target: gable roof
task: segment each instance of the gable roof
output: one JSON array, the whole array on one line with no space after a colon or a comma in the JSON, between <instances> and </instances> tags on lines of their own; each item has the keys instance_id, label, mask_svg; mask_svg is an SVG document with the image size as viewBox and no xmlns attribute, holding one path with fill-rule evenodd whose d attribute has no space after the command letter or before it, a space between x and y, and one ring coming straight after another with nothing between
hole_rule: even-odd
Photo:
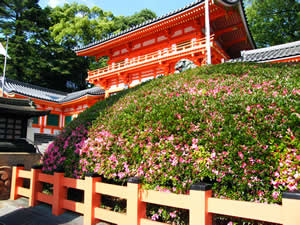
<instances>
[{"instance_id":1,"label":"gable roof","mask_svg":"<svg viewBox=\"0 0 300 225\"><path fill-rule=\"evenodd\" d=\"M63 92L34 85L6 78L5 81L4 91L8 93L13 93L18 94L29 97L39 99L56 103L62 103L71 101L86 96L93 95L91 96L103 95L105 94L105 90L104 90L99 87L95 87L83 90L70 93ZM0 77L0 87L2 90L2 77Z\"/></svg>"},{"instance_id":2,"label":"gable roof","mask_svg":"<svg viewBox=\"0 0 300 225\"><path fill-rule=\"evenodd\" d=\"M205 0L196 0L196 1L189 4L182 8L178 9L159 17L145 21L145 22L115 34L112 34L107 37L84 46L74 48L74 50L77 54L81 51L87 50L96 46L106 43L110 41L126 35L127 34L140 30L151 25L170 18L175 16L181 13L189 10L202 4L204 4ZM244 23L245 29L252 47L255 48L256 46L254 42L251 34L248 28L248 22L245 13L244 7L243 0L216 0L217 2L221 2L223 5L228 6L232 6L236 4L236 3L240 3L238 8L241 14L243 23Z\"/></svg>"},{"instance_id":3,"label":"gable roof","mask_svg":"<svg viewBox=\"0 0 300 225\"><path fill-rule=\"evenodd\" d=\"M287 58L291 58L295 57L300 56L300 41L297 41L289 43L274 46L257 49L252 50L244 51L241 52L241 57L234 59L229 60L228 62L265 62L278 60Z\"/></svg>"}]
</instances>

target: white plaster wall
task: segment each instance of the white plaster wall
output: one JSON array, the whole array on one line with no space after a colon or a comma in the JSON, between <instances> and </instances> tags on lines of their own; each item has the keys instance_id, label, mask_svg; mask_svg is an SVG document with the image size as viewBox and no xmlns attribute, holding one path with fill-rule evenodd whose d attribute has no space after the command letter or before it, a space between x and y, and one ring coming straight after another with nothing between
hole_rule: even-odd
<instances>
[{"instance_id":1,"label":"white plaster wall","mask_svg":"<svg viewBox=\"0 0 300 225\"><path fill-rule=\"evenodd\" d=\"M51 129L44 128L44 133L47 134L51 134Z\"/></svg>"}]
</instances>

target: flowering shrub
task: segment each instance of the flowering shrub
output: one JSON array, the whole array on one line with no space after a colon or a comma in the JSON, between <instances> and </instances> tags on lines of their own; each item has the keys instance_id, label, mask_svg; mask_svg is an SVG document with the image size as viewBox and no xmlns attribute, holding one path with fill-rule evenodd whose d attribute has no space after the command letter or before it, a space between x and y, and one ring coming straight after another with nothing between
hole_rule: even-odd
<instances>
[{"instance_id":1,"label":"flowering shrub","mask_svg":"<svg viewBox=\"0 0 300 225\"><path fill-rule=\"evenodd\" d=\"M63 167L65 170L65 175L71 177L79 178L82 174L82 172L79 168L79 161L80 157L79 152L83 144L87 137L89 127L92 121L96 119L99 114L99 112L109 107L114 104L117 100L125 94L130 91L128 90L124 92L99 102L92 106L88 109L83 112L74 120L65 127L62 132L48 148L41 160L43 167L43 172L51 173L59 167Z\"/></svg>"},{"instance_id":2,"label":"flowering shrub","mask_svg":"<svg viewBox=\"0 0 300 225\"><path fill-rule=\"evenodd\" d=\"M282 191L299 189L299 174L300 170L299 161L299 139L296 132L299 121L298 107L300 91L297 87L297 80L299 73L299 64L224 64L210 67L202 67L183 74L173 75L165 78L152 81L130 94L126 95L111 107L101 112L90 130L88 137L80 151L80 164L83 172L96 172L109 179L123 181L132 176L141 176L143 183L146 188L179 193L187 193L191 184L201 181L214 181L213 188L216 197L261 202L280 203Z\"/></svg>"},{"instance_id":3,"label":"flowering shrub","mask_svg":"<svg viewBox=\"0 0 300 225\"><path fill-rule=\"evenodd\" d=\"M299 80L300 68L299 64L223 64L214 66L204 67L155 80L126 93L109 104L104 101L94 108L97 118L89 129L69 140L64 151L65 140L71 135L70 131L47 152L48 156L44 160L52 154L48 163L62 161L64 165L81 172L73 175L83 175L88 172L100 173L106 179L112 179L123 184L129 177L141 176L144 188L167 192L188 193L191 184L203 181L213 183L213 192L216 197L259 202L281 203L282 191L300 189L300 152L298 127L299 121ZM147 214L152 220L173 222L177 224L184 224L180 217L180 211L152 207ZM79 152L79 160L69 160L70 156ZM58 158L67 156L66 150L71 150L67 160ZM81 123L72 124L73 131ZM82 132L81 128L76 132ZM78 148L74 147L75 142Z\"/></svg>"},{"instance_id":4,"label":"flowering shrub","mask_svg":"<svg viewBox=\"0 0 300 225\"><path fill-rule=\"evenodd\" d=\"M77 128L72 129L70 128L64 129L62 133L56 138L54 142L50 144L47 150L42 157L43 171L52 173L56 169L60 167L64 168L67 176L79 178L81 173L78 169L79 156L79 152L87 136L88 132L87 128L83 124L79 124Z\"/></svg>"}]
</instances>

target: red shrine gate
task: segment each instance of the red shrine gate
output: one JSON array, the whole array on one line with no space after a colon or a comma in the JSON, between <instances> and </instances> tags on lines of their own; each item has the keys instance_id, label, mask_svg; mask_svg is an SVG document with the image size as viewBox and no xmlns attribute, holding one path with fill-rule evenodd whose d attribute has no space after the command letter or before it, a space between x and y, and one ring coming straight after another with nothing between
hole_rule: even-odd
<instances>
[{"instance_id":1,"label":"red shrine gate","mask_svg":"<svg viewBox=\"0 0 300 225\"><path fill-rule=\"evenodd\" d=\"M121 90L125 87L132 87L148 79L154 78L159 75L168 75L175 72L174 66L179 60L184 58L192 61L199 66L206 64L205 31L205 15L204 0L200 0L176 11L149 21L120 33L111 36L98 42L90 44L76 50L77 55L82 56L93 56L97 59L104 56L109 56L108 66L93 71L89 71L88 81L106 90L106 97L110 93ZM225 60L239 56L241 50L253 49L255 47L247 26L242 1L234 0L211 0L209 4L211 32L211 39L212 63L217 64Z\"/></svg>"}]
</instances>

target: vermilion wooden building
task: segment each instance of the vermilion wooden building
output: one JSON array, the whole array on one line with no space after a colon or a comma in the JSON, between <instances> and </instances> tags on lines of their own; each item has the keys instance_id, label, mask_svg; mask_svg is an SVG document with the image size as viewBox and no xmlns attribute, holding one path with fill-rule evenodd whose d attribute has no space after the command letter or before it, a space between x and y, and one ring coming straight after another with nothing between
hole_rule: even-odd
<instances>
[{"instance_id":1,"label":"vermilion wooden building","mask_svg":"<svg viewBox=\"0 0 300 225\"><path fill-rule=\"evenodd\" d=\"M88 81L106 90L106 95L121 90L125 87L132 87L148 79L154 78L159 75L167 75L171 74L175 71L174 66L179 60L184 58L192 61L199 66L206 64L205 31L205 13L204 0L199 0L183 8L179 9L164 16L151 20L132 28L99 41L76 49L77 56L92 56L98 58L105 56L109 56L108 67L98 69L94 71L89 71ZM211 0L209 3L209 10L210 18L212 63L215 64L240 56L240 51L254 49L255 45L249 32L242 1L236 0Z\"/></svg>"}]
</instances>

